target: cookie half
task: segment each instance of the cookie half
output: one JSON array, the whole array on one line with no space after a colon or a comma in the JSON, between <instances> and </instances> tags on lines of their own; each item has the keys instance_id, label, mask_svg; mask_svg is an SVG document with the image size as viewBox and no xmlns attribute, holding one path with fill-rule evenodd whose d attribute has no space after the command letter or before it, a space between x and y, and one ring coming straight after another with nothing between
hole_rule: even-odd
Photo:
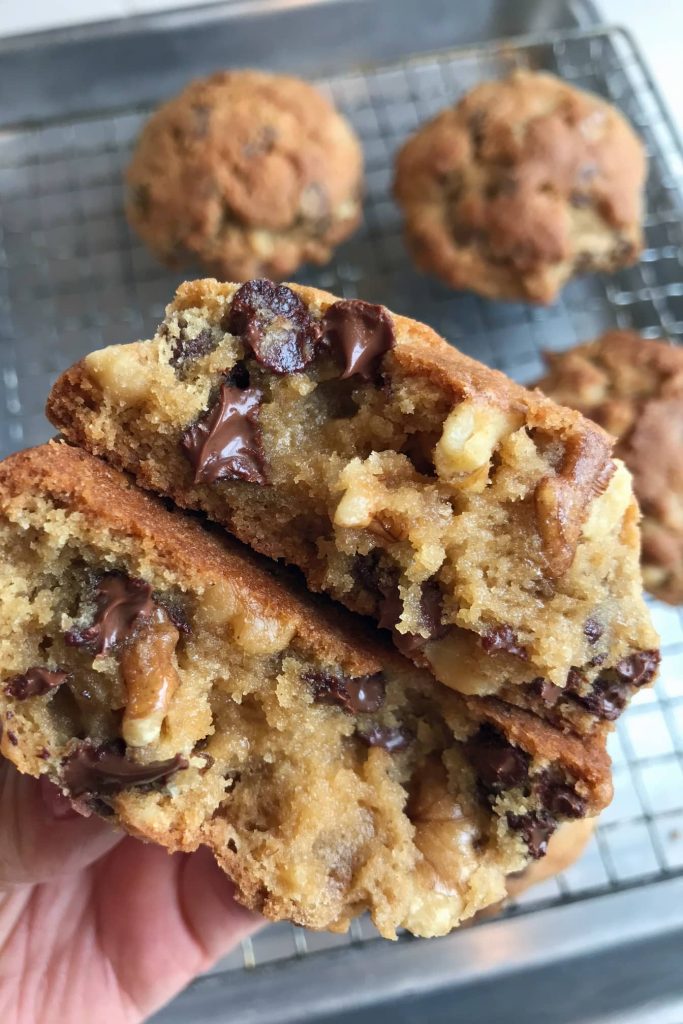
<instances>
[{"instance_id":1,"label":"cookie half","mask_svg":"<svg viewBox=\"0 0 683 1024\"><path fill-rule=\"evenodd\" d=\"M178 852L207 845L236 884L240 901L274 919L288 919L310 927L343 930L354 916L368 909L382 934L391 938L400 925L422 935L442 934L503 894L506 876L542 854L557 824L595 812L611 798L609 761L600 742L586 746L492 700L466 699L437 684L346 613L313 600L261 566L253 555L139 491L120 473L66 444L53 443L9 458L0 467L0 702L1 752L23 772L51 777L83 812L109 816L132 834Z\"/></svg>"},{"instance_id":2,"label":"cookie half","mask_svg":"<svg viewBox=\"0 0 683 1024\"><path fill-rule=\"evenodd\" d=\"M683 603L683 348L663 341L644 340L637 332L613 330L593 341L564 352L544 354L549 373L538 385L549 396L589 416L618 438L616 451L633 473L634 489L642 511L642 566L645 585L656 597L673 604Z\"/></svg>"},{"instance_id":3,"label":"cookie half","mask_svg":"<svg viewBox=\"0 0 683 1024\"><path fill-rule=\"evenodd\" d=\"M241 286L207 280L183 284L154 340L94 352L57 381L48 402L48 416L68 439L132 472L141 486L170 496L180 505L201 510L262 553L300 566L310 585L391 629L398 648L450 687L467 693L494 694L585 735L617 717L637 688L653 681L658 661L658 642L643 601L639 565L639 517L627 469L612 457L612 439L593 423L460 354L425 326L358 300L339 300L318 290L255 280Z\"/></svg>"},{"instance_id":4,"label":"cookie half","mask_svg":"<svg viewBox=\"0 0 683 1024\"><path fill-rule=\"evenodd\" d=\"M491 298L550 303L573 274L612 270L635 263L642 248L642 195L646 172L645 150L641 141L619 110L600 98L576 88L550 74L519 70L503 80L482 83L409 137L397 156L394 194L405 215L406 239L418 265L456 288L466 288Z\"/></svg>"}]
</instances>

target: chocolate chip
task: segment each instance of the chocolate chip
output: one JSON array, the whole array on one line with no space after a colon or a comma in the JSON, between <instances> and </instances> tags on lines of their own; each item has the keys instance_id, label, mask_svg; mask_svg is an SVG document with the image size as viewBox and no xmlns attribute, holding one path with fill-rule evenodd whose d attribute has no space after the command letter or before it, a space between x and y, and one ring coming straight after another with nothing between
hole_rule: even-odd
<instances>
[{"instance_id":1,"label":"chocolate chip","mask_svg":"<svg viewBox=\"0 0 683 1024\"><path fill-rule=\"evenodd\" d=\"M156 783L163 784L176 772L188 767L187 759L179 755L167 760L142 764L128 759L123 741L116 740L96 747L91 741L84 741L62 761L61 782L71 796L76 798L85 795L115 794L126 788Z\"/></svg>"},{"instance_id":2,"label":"chocolate chip","mask_svg":"<svg viewBox=\"0 0 683 1024\"><path fill-rule=\"evenodd\" d=\"M381 672L371 676L352 677L321 671L312 671L304 674L303 678L311 685L314 702L337 705L349 713L375 712L382 706L385 696L385 681Z\"/></svg>"},{"instance_id":3,"label":"chocolate chip","mask_svg":"<svg viewBox=\"0 0 683 1024\"><path fill-rule=\"evenodd\" d=\"M485 725L472 737L465 744L466 753L484 789L494 793L520 785L528 779L529 755L511 744L491 726Z\"/></svg>"},{"instance_id":4,"label":"chocolate chip","mask_svg":"<svg viewBox=\"0 0 683 1024\"><path fill-rule=\"evenodd\" d=\"M265 279L258 279L246 283L235 293L230 310L226 313L223 323L224 329L241 338L246 348L252 352L258 362L276 374L290 374L303 370L315 357L321 338L321 328L319 323L313 319L304 303L290 288Z\"/></svg>"},{"instance_id":5,"label":"chocolate chip","mask_svg":"<svg viewBox=\"0 0 683 1024\"><path fill-rule=\"evenodd\" d=\"M571 667L568 673L566 681L566 690L573 693L578 693L585 687L585 678L581 671L575 667Z\"/></svg>"},{"instance_id":6,"label":"chocolate chip","mask_svg":"<svg viewBox=\"0 0 683 1024\"><path fill-rule=\"evenodd\" d=\"M356 734L361 741L370 747L380 747L391 753L397 752L406 748L410 743L413 737L406 729L375 725L364 731L357 730Z\"/></svg>"},{"instance_id":7,"label":"chocolate chip","mask_svg":"<svg viewBox=\"0 0 683 1024\"><path fill-rule=\"evenodd\" d=\"M624 683L605 677L599 677L593 684L592 689L586 694L572 696L572 700L579 704L596 717L608 721L614 721L621 715L628 702L629 692L627 687Z\"/></svg>"},{"instance_id":8,"label":"chocolate chip","mask_svg":"<svg viewBox=\"0 0 683 1024\"><path fill-rule=\"evenodd\" d=\"M192 633L192 629L188 621L184 610L175 599L165 599L163 602L163 608L171 622L180 633L187 636Z\"/></svg>"},{"instance_id":9,"label":"chocolate chip","mask_svg":"<svg viewBox=\"0 0 683 1024\"><path fill-rule=\"evenodd\" d=\"M527 846L531 855L535 859L540 859L547 851L548 841L556 829L557 823L550 817L543 812L531 812L523 815L507 814L508 825L514 831L519 832Z\"/></svg>"},{"instance_id":10,"label":"chocolate chip","mask_svg":"<svg viewBox=\"0 0 683 1024\"><path fill-rule=\"evenodd\" d=\"M588 618L585 623L583 632L590 644L594 644L602 637L604 630L601 624L592 618Z\"/></svg>"},{"instance_id":11,"label":"chocolate chip","mask_svg":"<svg viewBox=\"0 0 683 1024\"><path fill-rule=\"evenodd\" d=\"M376 548L366 555L356 555L353 561L352 568L353 576L361 587L373 595L379 593L379 589L378 582L380 574L380 566L379 568L380 554Z\"/></svg>"},{"instance_id":12,"label":"chocolate chip","mask_svg":"<svg viewBox=\"0 0 683 1024\"><path fill-rule=\"evenodd\" d=\"M524 660L528 660L528 652L519 642L517 635L509 625L501 625L490 629L480 637L480 642L482 647L487 654L505 652Z\"/></svg>"},{"instance_id":13,"label":"chocolate chip","mask_svg":"<svg viewBox=\"0 0 683 1024\"><path fill-rule=\"evenodd\" d=\"M636 687L641 687L650 682L656 673L660 664L661 656L659 650L648 650L637 652L621 660L616 666L616 672L622 680Z\"/></svg>"},{"instance_id":14,"label":"chocolate chip","mask_svg":"<svg viewBox=\"0 0 683 1024\"><path fill-rule=\"evenodd\" d=\"M156 608L151 586L141 579L132 579L121 573L113 572L103 576L97 585L95 598L96 604L96 612L92 626L85 628L75 628L65 633L66 643L72 646L87 647L97 655L104 654L121 642L128 639L140 623L152 615Z\"/></svg>"},{"instance_id":15,"label":"chocolate chip","mask_svg":"<svg viewBox=\"0 0 683 1024\"><path fill-rule=\"evenodd\" d=\"M7 732L7 737L10 742L13 746L17 746L19 742L16 734L13 731L9 730Z\"/></svg>"},{"instance_id":16,"label":"chocolate chip","mask_svg":"<svg viewBox=\"0 0 683 1024\"><path fill-rule=\"evenodd\" d=\"M262 485L266 483L261 435L258 422L262 393L256 389L240 390L223 383L217 400L207 413L183 433L180 446L194 468L194 483L212 483L221 479L239 479Z\"/></svg>"},{"instance_id":17,"label":"chocolate chip","mask_svg":"<svg viewBox=\"0 0 683 1024\"><path fill-rule=\"evenodd\" d=\"M376 377L383 355L394 347L396 341L392 321L385 307L358 300L342 300L330 305L323 318L324 339L344 358L344 368L340 379L346 379L356 375L368 380Z\"/></svg>"},{"instance_id":18,"label":"chocolate chip","mask_svg":"<svg viewBox=\"0 0 683 1024\"><path fill-rule=\"evenodd\" d=\"M240 390L244 390L248 388L250 383L250 374L245 362L239 361L230 370L226 377L226 383Z\"/></svg>"},{"instance_id":19,"label":"chocolate chip","mask_svg":"<svg viewBox=\"0 0 683 1024\"><path fill-rule=\"evenodd\" d=\"M5 683L4 690L7 695L14 699L22 701L33 697L45 695L53 689L59 687L68 677L68 673L61 670L52 670L41 667L31 667L24 673L11 678Z\"/></svg>"},{"instance_id":20,"label":"chocolate chip","mask_svg":"<svg viewBox=\"0 0 683 1024\"><path fill-rule=\"evenodd\" d=\"M420 601L420 624L427 636L416 633L400 633L395 627L403 613L403 603L397 583L382 588L383 597L380 602L378 623L381 628L391 629L395 645L402 653L409 655L421 649L432 640L440 638L448 631L449 627L441 622L443 599L441 590L436 580L430 580L423 583Z\"/></svg>"},{"instance_id":21,"label":"chocolate chip","mask_svg":"<svg viewBox=\"0 0 683 1024\"><path fill-rule=\"evenodd\" d=\"M562 689L551 682L541 677L537 677L528 684L528 688L531 693L540 698L547 707L551 707L555 705L563 693Z\"/></svg>"},{"instance_id":22,"label":"chocolate chip","mask_svg":"<svg viewBox=\"0 0 683 1024\"><path fill-rule=\"evenodd\" d=\"M535 791L542 808L556 817L571 818L580 818L585 816L587 809L587 801L576 792L573 787L560 779L554 776L551 768L542 774L535 782Z\"/></svg>"},{"instance_id":23,"label":"chocolate chip","mask_svg":"<svg viewBox=\"0 0 683 1024\"><path fill-rule=\"evenodd\" d=\"M187 336L185 329L181 329L179 336L174 342L171 355L169 361L171 365L177 368L186 363L197 359L209 353L216 347L217 341L209 329L202 330L193 338Z\"/></svg>"}]
</instances>

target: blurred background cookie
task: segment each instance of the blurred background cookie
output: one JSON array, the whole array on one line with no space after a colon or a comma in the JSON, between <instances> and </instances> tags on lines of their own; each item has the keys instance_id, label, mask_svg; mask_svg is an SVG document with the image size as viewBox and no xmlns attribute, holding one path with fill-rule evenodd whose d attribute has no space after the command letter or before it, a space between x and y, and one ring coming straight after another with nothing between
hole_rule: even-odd
<instances>
[{"instance_id":1,"label":"blurred background cookie","mask_svg":"<svg viewBox=\"0 0 683 1024\"><path fill-rule=\"evenodd\" d=\"M550 397L591 417L619 439L615 454L623 458L633 474L635 491L642 509L642 563L645 586L658 598L676 604L683 603L683 349L661 341L645 341L636 332L614 330L594 341L565 352L543 354L550 373L537 384Z\"/></svg>"},{"instance_id":2,"label":"blurred background cookie","mask_svg":"<svg viewBox=\"0 0 683 1024\"><path fill-rule=\"evenodd\" d=\"M518 71L505 80L481 84L417 131L403 146L396 161L395 196L405 215L407 241L418 265L456 288L467 288L491 298L550 303L572 274L590 271L611 271L636 261L641 249L642 192L646 170L644 147L626 120L613 106L546 73Z\"/></svg>"},{"instance_id":3,"label":"blurred background cookie","mask_svg":"<svg viewBox=\"0 0 683 1024\"><path fill-rule=\"evenodd\" d=\"M127 174L128 190L127 211L130 223L161 261L172 264L198 263L221 278L240 280L256 276L289 277L303 262L325 263L331 256L333 248L354 230L361 217L362 152L351 126L317 90L307 83L293 77L247 70L224 72L193 82L154 114L143 129Z\"/></svg>"}]
</instances>

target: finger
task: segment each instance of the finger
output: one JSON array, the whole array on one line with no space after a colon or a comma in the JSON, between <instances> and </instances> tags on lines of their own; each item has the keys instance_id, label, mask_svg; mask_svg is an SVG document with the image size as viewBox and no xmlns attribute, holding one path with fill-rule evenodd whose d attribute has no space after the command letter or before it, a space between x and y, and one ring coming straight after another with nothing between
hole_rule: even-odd
<instances>
[{"instance_id":1,"label":"finger","mask_svg":"<svg viewBox=\"0 0 683 1024\"><path fill-rule=\"evenodd\" d=\"M120 989L145 1018L183 989L197 975L205 971L222 955L234 948L243 938L263 925L264 920L235 903L232 884L206 850L190 854L169 854L161 848L128 838L93 868L94 883L93 896L97 903L96 916L103 924L98 933L99 947L115 975Z\"/></svg>"},{"instance_id":2,"label":"finger","mask_svg":"<svg viewBox=\"0 0 683 1024\"><path fill-rule=\"evenodd\" d=\"M234 897L234 886L217 864L213 856L207 848L203 848L186 858L179 879L179 898L182 904L185 921L204 951L207 968L237 945L239 941L261 928L266 923L262 917L236 903Z\"/></svg>"},{"instance_id":3,"label":"finger","mask_svg":"<svg viewBox=\"0 0 683 1024\"><path fill-rule=\"evenodd\" d=\"M21 774L8 762L0 759L0 886L41 882L79 870L95 861L119 842L122 837L107 823L94 816L86 818L74 813L68 803L47 779L36 780Z\"/></svg>"}]
</instances>

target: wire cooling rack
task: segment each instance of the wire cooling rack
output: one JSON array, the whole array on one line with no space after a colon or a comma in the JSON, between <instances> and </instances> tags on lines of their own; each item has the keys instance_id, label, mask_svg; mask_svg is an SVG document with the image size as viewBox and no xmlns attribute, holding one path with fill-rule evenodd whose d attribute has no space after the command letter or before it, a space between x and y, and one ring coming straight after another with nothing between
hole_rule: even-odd
<instances>
[{"instance_id":1,"label":"wire cooling rack","mask_svg":"<svg viewBox=\"0 0 683 1024\"><path fill-rule=\"evenodd\" d=\"M664 335L683 342L682 208L683 156L668 116L629 37L618 29L602 29L417 58L400 64L343 74L319 83L351 120L363 141L368 168L364 226L325 269L308 269L300 279L343 295L360 295L427 322L468 353L526 383L541 372L540 349L563 349L612 325L636 328L647 338ZM609 277L588 277L569 283L556 305L546 309L490 302L466 293L455 293L413 270L402 243L399 214L390 197L393 155L400 142L424 120L481 80L500 76L516 66L550 70L617 103L643 136L650 158L644 252L639 265ZM52 433L41 412L54 375L88 351L106 344L150 336L181 277L162 269L131 234L122 213L122 171L147 110L129 109L111 114L6 131L0 135L0 447L4 453L45 440ZM680 610L652 602L652 611L664 643L663 673L655 689L639 695L611 739L616 794L589 849L577 865L525 895L508 913L519 914L543 907L588 900L616 890L656 884L683 873L683 625ZM217 971L238 971L315 952L370 943L377 933L362 919L344 936L309 933L288 925L275 925L241 946Z\"/></svg>"}]
</instances>

